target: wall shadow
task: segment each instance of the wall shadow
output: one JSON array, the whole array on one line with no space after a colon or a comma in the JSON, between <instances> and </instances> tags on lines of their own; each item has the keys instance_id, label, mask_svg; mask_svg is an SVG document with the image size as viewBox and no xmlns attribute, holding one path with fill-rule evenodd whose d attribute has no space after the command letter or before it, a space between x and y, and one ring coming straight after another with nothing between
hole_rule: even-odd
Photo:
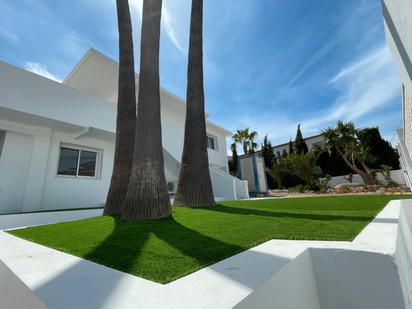
<instances>
[{"instance_id":1,"label":"wall shadow","mask_svg":"<svg viewBox=\"0 0 412 309\"><path fill-rule=\"evenodd\" d=\"M284 211L286 212L276 212L244 208L240 208L232 206L224 206L219 204L214 207L210 208L205 208L205 210L216 212L220 212L230 214L243 215L247 216L249 215L254 216L271 217L286 218L284 217L303 219L315 220L328 221L346 220L353 221L368 221L372 220L375 216L347 216L341 215L319 214L313 214L295 213Z\"/></svg>"},{"instance_id":2,"label":"wall shadow","mask_svg":"<svg viewBox=\"0 0 412 309\"><path fill-rule=\"evenodd\" d=\"M118 217L114 217L114 228L110 235L95 248L88 253L84 259L70 267L35 289L36 294L51 308L101 308L113 300L111 298L120 282L125 276L124 272L134 271L139 267L145 267L144 263L140 264L139 259L146 242L153 235L202 265L200 268L210 265L225 258L246 250L242 247L225 243L188 228L178 222L172 217L156 220L148 220L137 222L123 222ZM162 278L162 267L171 267L172 261L169 266L167 263L160 267L158 281ZM177 274L173 280L186 274ZM115 272L109 269L113 268L123 272ZM159 285L150 281L149 286ZM110 260L111 255L116 262ZM111 268L101 267L102 264ZM193 271L189 270L187 274Z\"/></svg>"}]
</instances>

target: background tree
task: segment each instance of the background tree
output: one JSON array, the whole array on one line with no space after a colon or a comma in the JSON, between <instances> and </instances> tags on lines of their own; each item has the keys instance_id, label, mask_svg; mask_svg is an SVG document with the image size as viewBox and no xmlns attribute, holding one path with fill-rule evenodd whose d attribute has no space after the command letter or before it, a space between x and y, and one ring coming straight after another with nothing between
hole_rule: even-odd
<instances>
[{"instance_id":1,"label":"background tree","mask_svg":"<svg viewBox=\"0 0 412 309\"><path fill-rule=\"evenodd\" d=\"M245 155L250 154L250 148L255 149L257 145L254 141L254 140L257 136L258 135L256 131L249 132L249 128L244 128L246 129L238 129L237 131L232 137L234 143L239 144L243 147L243 151Z\"/></svg>"},{"instance_id":2,"label":"background tree","mask_svg":"<svg viewBox=\"0 0 412 309\"><path fill-rule=\"evenodd\" d=\"M231 145L232 157L231 161L229 163L229 168L231 175L236 176L237 176L238 164L237 143L232 143Z\"/></svg>"},{"instance_id":3,"label":"background tree","mask_svg":"<svg viewBox=\"0 0 412 309\"><path fill-rule=\"evenodd\" d=\"M304 139L300 128L300 123L297 128L297 131L294 144L295 148L295 152L299 154L306 153L308 152L308 147Z\"/></svg>"},{"instance_id":4,"label":"background tree","mask_svg":"<svg viewBox=\"0 0 412 309\"><path fill-rule=\"evenodd\" d=\"M282 189L283 187L283 182L285 178L289 173L290 175L290 170L286 160L284 159L280 159L278 163L274 164L270 167L266 167L266 171L270 177L270 179L273 179L276 183L278 189Z\"/></svg>"},{"instance_id":5,"label":"background tree","mask_svg":"<svg viewBox=\"0 0 412 309\"><path fill-rule=\"evenodd\" d=\"M113 170L109 189L104 210L104 215L111 215L120 213L125 200L131 172L133 159L134 149L136 118L136 96L135 83L134 54L132 32L132 26L128 2L128 0L116 0L118 21L119 43L119 70L118 89L116 135Z\"/></svg>"},{"instance_id":6,"label":"background tree","mask_svg":"<svg viewBox=\"0 0 412 309\"><path fill-rule=\"evenodd\" d=\"M316 163L320 152L311 151L306 153L296 153L289 155L287 159L284 159L287 161L291 173L299 178L312 190L319 190L319 179L322 175L322 171Z\"/></svg>"},{"instance_id":7,"label":"background tree","mask_svg":"<svg viewBox=\"0 0 412 309\"><path fill-rule=\"evenodd\" d=\"M323 131L322 135L325 139L328 150L335 149L345 162L354 172L360 175L366 185L372 185L375 183L373 175L373 170L366 164L369 159L369 154L367 146L363 144L361 139L359 137L359 130L357 130L352 122L346 122L338 121L336 128L331 127Z\"/></svg>"},{"instance_id":8,"label":"background tree","mask_svg":"<svg viewBox=\"0 0 412 309\"><path fill-rule=\"evenodd\" d=\"M317 161L317 165L319 165L323 172L331 176L338 176L347 175L354 172L345 162L341 156L337 153L336 149L332 148L327 151L322 152L319 157Z\"/></svg>"},{"instance_id":9,"label":"background tree","mask_svg":"<svg viewBox=\"0 0 412 309\"><path fill-rule=\"evenodd\" d=\"M287 158L288 157L288 153L287 153L286 149L283 149L282 153L281 158Z\"/></svg>"},{"instance_id":10,"label":"background tree","mask_svg":"<svg viewBox=\"0 0 412 309\"><path fill-rule=\"evenodd\" d=\"M274 157L273 147L267 135L265 135L261 148L260 152L262 157L264 158L265 166L270 168L272 166Z\"/></svg>"},{"instance_id":11,"label":"background tree","mask_svg":"<svg viewBox=\"0 0 412 309\"><path fill-rule=\"evenodd\" d=\"M379 127L372 127L359 130L358 134L360 142L368 148L369 153L369 157L366 163L372 168L379 168L383 165L391 166L393 170L394 169L400 169L399 156L396 150L392 147L390 143L382 138L379 131Z\"/></svg>"},{"instance_id":12,"label":"background tree","mask_svg":"<svg viewBox=\"0 0 412 309\"><path fill-rule=\"evenodd\" d=\"M209 171L209 165L206 138L206 124L204 96L203 63L203 0L192 0L191 22L190 27L188 73L188 80L184 145L182 157L182 161L177 191L173 205L193 207L209 207L215 205L215 203Z\"/></svg>"},{"instance_id":13,"label":"background tree","mask_svg":"<svg viewBox=\"0 0 412 309\"><path fill-rule=\"evenodd\" d=\"M266 168L270 170L271 169L273 164L274 164L275 158L273 147L267 135L266 135L261 146L261 150L260 151L261 155L264 159L265 165ZM271 177L267 177L268 186L270 189L274 188L276 184L275 183L275 179Z\"/></svg>"},{"instance_id":14,"label":"background tree","mask_svg":"<svg viewBox=\"0 0 412 309\"><path fill-rule=\"evenodd\" d=\"M293 154L295 152L294 145L291 139L289 142L289 154Z\"/></svg>"},{"instance_id":15,"label":"background tree","mask_svg":"<svg viewBox=\"0 0 412 309\"><path fill-rule=\"evenodd\" d=\"M165 177L161 125L159 63L160 29L162 0L144 0L141 37L141 50L138 107L133 165L124 207L122 211L122 219L133 220L164 217L171 215L170 199Z\"/></svg>"},{"instance_id":16,"label":"background tree","mask_svg":"<svg viewBox=\"0 0 412 309\"><path fill-rule=\"evenodd\" d=\"M256 149L257 149L257 143L255 141L256 136L257 138L258 133L255 131L251 131L253 132L250 132L249 136L250 144L249 155L250 155L254 154Z\"/></svg>"}]
</instances>

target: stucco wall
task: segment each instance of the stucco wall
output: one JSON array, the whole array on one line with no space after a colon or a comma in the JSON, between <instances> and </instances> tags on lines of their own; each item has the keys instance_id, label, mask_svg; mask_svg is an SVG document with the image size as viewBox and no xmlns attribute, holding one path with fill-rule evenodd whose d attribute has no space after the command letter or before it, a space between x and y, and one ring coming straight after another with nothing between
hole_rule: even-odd
<instances>
[{"instance_id":1,"label":"stucco wall","mask_svg":"<svg viewBox=\"0 0 412 309\"><path fill-rule=\"evenodd\" d=\"M402 170L392 170L391 173L391 179L400 185L404 186L406 183L404 173ZM346 175L342 176L338 176L332 177L332 178L329 182L329 186L333 187L337 186L336 185L349 183L349 181L344 177L348 176ZM361 183L362 185L363 181L359 174L354 174L352 180L353 183ZM383 181L384 179L382 173L377 173L377 176L378 180Z\"/></svg>"},{"instance_id":2,"label":"stucco wall","mask_svg":"<svg viewBox=\"0 0 412 309\"><path fill-rule=\"evenodd\" d=\"M388 45L391 51L405 90L406 97L409 99L404 102L403 110L404 114L404 137L407 148L410 154L412 153L412 130L411 107L412 81L412 36L410 35L412 32L412 20L411 16L412 8L412 1L404 0L383 0L382 3L385 29L386 37Z\"/></svg>"},{"instance_id":3,"label":"stucco wall","mask_svg":"<svg viewBox=\"0 0 412 309\"><path fill-rule=\"evenodd\" d=\"M43 196L40 210L73 208L84 207L95 207L104 205L107 192L110 182L113 164L114 148L114 144L112 143L84 137L76 139L71 135L55 131L52 134L49 152L45 183L43 189ZM57 172L60 143L76 146L92 148L101 152L99 177L95 178L82 178L59 176Z\"/></svg>"},{"instance_id":4,"label":"stucco wall","mask_svg":"<svg viewBox=\"0 0 412 309\"><path fill-rule=\"evenodd\" d=\"M30 157L30 164L27 171L26 182L21 184L20 188L23 192L24 198L20 211L31 211L40 209L40 207L42 200L42 190L45 179L45 173L48 162L48 152L50 144L51 130L44 128L33 127L0 120L0 129L26 135L32 137L33 141ZM7 194L7 192L0 192L0 194Z\"/></svg>"}]
</instances>

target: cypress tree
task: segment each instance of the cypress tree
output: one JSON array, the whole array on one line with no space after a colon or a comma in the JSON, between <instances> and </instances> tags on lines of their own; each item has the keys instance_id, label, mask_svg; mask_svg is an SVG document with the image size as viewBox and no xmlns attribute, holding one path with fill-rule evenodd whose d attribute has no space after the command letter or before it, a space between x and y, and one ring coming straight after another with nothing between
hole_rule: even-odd
<instances>
[{"instance_id":1,"label":"cypress tree","mask_svg":"<svg viewBox=\"0 0 412 309\"><path fill-rule=\"evenodd\" d=\"M304 153L304 154L308 152L308 148L306 143L304 139L300 128L300 123L297 128L297 131L295 141L295 149L296 153L300 154Z\"/></svg>"},{"instance_id":2,"label":"cypress tree","mask_svg":"<svg viewBox=\"0 0 412 309\"><path fill-rule=\"evenodd\" d=\"M295 151L294 146L292 140L290 140L289 143L289 154L293 154Z\"/></svg>"}]
</instances>

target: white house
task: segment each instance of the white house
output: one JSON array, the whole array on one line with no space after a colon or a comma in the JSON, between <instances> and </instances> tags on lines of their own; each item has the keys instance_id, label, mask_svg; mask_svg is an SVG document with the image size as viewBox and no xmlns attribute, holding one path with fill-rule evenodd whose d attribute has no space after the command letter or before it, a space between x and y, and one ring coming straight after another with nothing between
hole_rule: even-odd
<instances>
[{"instance_id":1,"label":"white house","mask_svg":"<svg viewBox=\"0 0 412 309\"><path fill-rule=\"evenodd\" d=\"M408 0L383 0L382 3L383 16L387 43L392 53L402 81L402 100L403 122L402 128L398 130L400 160L407 184L412 190L412 100L412 22L412 1Z\"/></svg>"},{"instance_id":2,"label":"white house","mask_svg":"<svg viewBox=\"0 0 412 309\"><path fill-rule=\"evenodd\" d=\"M0 61L0 213L25 212L55 209L98 207L104 204L111 176L114 150L118 69L118 63L97 51L90 49L61 84ZM180 160L183 147L185 102L162 88L161 98L162 134L165 158L165 173L171 192L175 191L180 167ZM227 174L226 145L226 137L232 133L207 119L208 151L213 188L216 198L231 200L248 197L247 184Z\"/></svg>"},{"instance_id":3,"label":"white house","mask_svg":"<svg viewBox=\"0 0 412 309\"><path fill-rule=\"evenodd\" d=\"M324 144L324 139L321 134L317 134L319 135L315 135L305 138L304 139L308 147L308 151L315 147L318 146L323 146ZM276 145L272 147L274 155L278 158L280 158L284 152L289 153L289 142L281 144L277 145ZM261 155L261 150L255 152L257 155Z\"/></svg>"}]
</instances>

